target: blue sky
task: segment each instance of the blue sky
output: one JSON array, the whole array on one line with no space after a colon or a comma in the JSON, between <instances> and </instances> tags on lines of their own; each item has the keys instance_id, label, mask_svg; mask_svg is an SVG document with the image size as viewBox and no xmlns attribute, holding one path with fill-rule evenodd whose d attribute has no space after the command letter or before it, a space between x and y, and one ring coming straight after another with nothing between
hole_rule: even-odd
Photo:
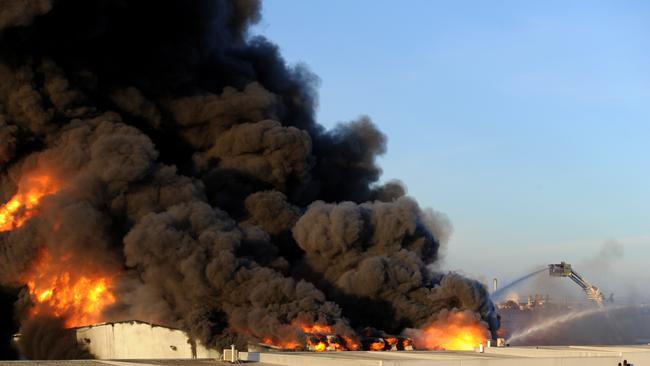
<instances>
[{"instance_id":1,"label":"blue sky","mask_svg":"<svg viewBox=\"0 0 650 366\"><path fill-rule=\"evenodd\" d=\"M321 78L318 121L328 127L367 114L388 137L388 153L380 159L384 180L399 178L421 205L446 213L455 227L443 267L481 278L497 277L506 282L538 266L564 259L577 265L596 255L606 240L615 239L624 245L624 255L608 273L585 267L585 274L597 279L616 292L650 294L643 284L650 280L650 176L650 1L454 1L410 0L406 2L375 0L292 1L268 0L264 3L263 20L253 31L276 41L289 64L304 63Z\"/></svg>"}]
</instances>

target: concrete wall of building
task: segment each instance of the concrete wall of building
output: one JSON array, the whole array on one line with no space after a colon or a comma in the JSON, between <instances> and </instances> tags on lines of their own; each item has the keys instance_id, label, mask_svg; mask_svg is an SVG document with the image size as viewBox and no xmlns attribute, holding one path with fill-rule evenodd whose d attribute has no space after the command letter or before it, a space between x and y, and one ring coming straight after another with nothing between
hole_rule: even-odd
<instances>
[{"instance_id":1,"label":"concrete wall of building","mask_svg":"<svg viewBox=\"0 0 650 366\"><path fill-rule=\"evenodd\" d=\"M136 321L109 323L84 327L76 329L76 336L79 343L85 344L98 359L178 359L201 358L219 358L219 352L207 348L197 341L193 345L187 334L183 331Z\"/></svg>"},{"instance_id":2,"label":"concrete wall of building","mask_svg":"<svg viewBox=\"0 0 650 366\"><path fill-rule=\"evenodd\" d=\"M440 366L578 366L616 366L621 360L615 352L605 356L571 356L562 352L556 356L542 355L535 355L534 352L529 352L528 357L523 356L462 352L336 352L315 354L282 352L254 353L242 353L242 358L247 360L261 362L265 364L283 366L429 366L433 365Z\"/></svg>"}]
</instances>

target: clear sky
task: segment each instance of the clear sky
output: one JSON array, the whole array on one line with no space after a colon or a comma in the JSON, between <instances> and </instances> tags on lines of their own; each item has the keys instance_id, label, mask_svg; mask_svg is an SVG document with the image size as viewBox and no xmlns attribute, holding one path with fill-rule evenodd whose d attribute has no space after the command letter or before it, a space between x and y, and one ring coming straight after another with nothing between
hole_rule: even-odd
<instances>
[{"instance_id":1,"label":"clear sky","mask_svg":"<svg viewBox=\"0 0 650 366\"><path fill-rule=\"evenodd\" d=\"M388 137L388 153L380 159L384 180L399 178L421 205L446 213L455 227L443 267L481 278L497 277L506 282L541 265L566 259L609 292L650 296L650 172L650 1L552 1L316 0L266 0L263 20L254 30L277 42L288 63L304 63L321 78L318 120L327 127L368 114ZM612 261L600 267L588 264L607 240L617 240L624 248L621 258L611 254Z\"/></svg>"}]
</instances>

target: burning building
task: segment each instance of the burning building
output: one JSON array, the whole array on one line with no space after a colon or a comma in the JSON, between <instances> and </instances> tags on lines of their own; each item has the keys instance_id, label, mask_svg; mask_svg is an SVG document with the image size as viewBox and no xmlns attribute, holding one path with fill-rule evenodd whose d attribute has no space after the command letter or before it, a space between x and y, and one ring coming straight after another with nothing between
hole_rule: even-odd
<instances>
[{"instance_id":1,"label":"burning building","mask_svg":"<svg viewBox=\"0 0 650 366\"><path fill-rule=\"evenodd\" d=\"M439 258L439 247L452 231L445 215L420 208L399 182L378 183L381 171L374 160L386 151L386 138L366 116L327 130L314 120L317 78L303 66L287 66L273 42L248 33L248 27L260 19L261 6L257 0L147 0L126 2L121 0L25 0L0 3L0 285L7 289L14 311L4 319L14 319L21 334L22 352L28 357L53 358L64 354L40 331L45 323L67 328L133 319L180 329L207 347L259 342L286 349L322 342L321 334L333 349L354 349L362 344L362 330L369 327L383 334L409 334L416 347L435 349L456 347L457 342L441 343L437 340L462 337L469 328L473 336L459 347L474 346L492 336L500 325L483 284L453 273L436 273L430 269ZM329 327L325 334L306 330L314 327Z\"/></svg>"},{"instance_id":2,"label":"burning building","mask_svg":"<svg viewBox=\"0 0 650 366\"><path fill-rule=\"evenodd\" d=\"M177 359L220 358L219 352L208 348L190 337L184 331L137 321L123 321L114 323L103 323L75 328L67 328L67 335L84 348L93 356L100 359ZM18 334L14 338L15 343L20 344L22 335Z\"/></svg>"}]
</instances>

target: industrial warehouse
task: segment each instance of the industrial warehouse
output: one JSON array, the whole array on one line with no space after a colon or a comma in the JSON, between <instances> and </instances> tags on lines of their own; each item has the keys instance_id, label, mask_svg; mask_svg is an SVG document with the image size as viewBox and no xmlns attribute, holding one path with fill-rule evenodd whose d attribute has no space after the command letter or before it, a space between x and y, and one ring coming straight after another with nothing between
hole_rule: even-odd
<instances>
[{"instance_id":1,"label":"industrial warehouse","mask_svg":"<svg viewBox=\"0 0 650 366\"><path fill-rule=\"evenodd\" d=\"M204 366L214 364L225 364L242 363L261 366L268 365L288 366L299 365L322 366L354 366L359 365L376 366L417 366L431 364L446 366L493 366L540 365L612 366L620 364L639 365L650 363L650 346L557 346L535 347L477 347L472 351L439 351L433 352L419 351L379 352L357 351L333 352L285 352L266 347L252 345L248 348L259 352L241 351L234 349L212 350L194 342L182 331L136 321L103 324L75 329L77 341L85 345L98 359L92 360L64 361L74 366L96 365L129 366L164 365L177 366ZM62 361L0 361L2 366L41 366L60 365Z\"/></svg>"},{"instance_id":2,"label":"industrial warehouse","mask_svg":"<svg viewBox=\"0 0 650 366\"><path fill-rule=\"evenodd\" d=\"M132 366L160 365L181 366L201 366L213 364L237 364L290 366L294 365L337 366L375 365L380 366L418 366L430 364L445 366L467 366L564 365L589 366L642 365L650 363L650 346L545 346L529 347L491 346L491 342L467 351L437 351L433 352L408 350L362 351L289 352L262 344L250 344L247 351L237 350L234 346L219 351L207 348L193 340L183 331L137 321L108 323L71 329L79 343L84 345L97 359L90 360L64 361L68 364L76 366L95 365ZM0 361L1 366L22 366L37 365L41 366L60 365L62 361ZM14 341L19 341L20 335L16 335Z\"/></svg>"},{"instance_id":3,"label":"industrial warehouse","mask_svg":"<svg viewBox=\"0 0 650 366\"><path fill-rule=\"evenodd\" d=\"M650 225L650 149L648 48L650 8L643 0L546 2L318 0L0 0L0 366L203 366L207 365L348 366L650 366Z\"/></svg>"}]
</instances>

